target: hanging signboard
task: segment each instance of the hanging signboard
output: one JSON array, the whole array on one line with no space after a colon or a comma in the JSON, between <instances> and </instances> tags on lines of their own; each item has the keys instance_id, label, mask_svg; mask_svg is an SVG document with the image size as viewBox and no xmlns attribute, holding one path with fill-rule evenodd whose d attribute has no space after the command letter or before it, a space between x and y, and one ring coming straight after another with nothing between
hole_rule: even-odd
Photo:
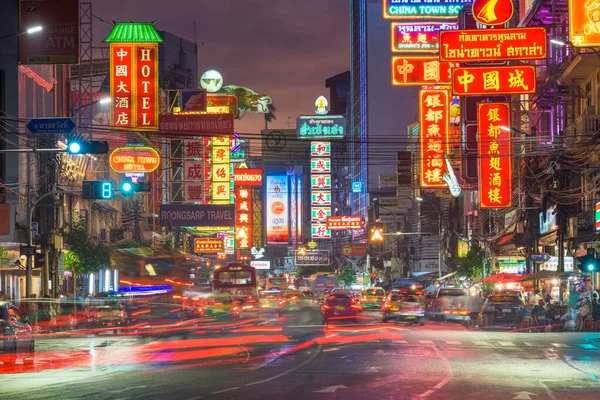
<instances>
[{"instance_id":1,"label":"hanging signboard","mask_svg":"<svg viewBox=\"0 0 600 400\"><path fill-rule=\"evenodd\" d=\"M311 193L311 204L314 205L331 205L331 192L329 191L315 191Z\"/></svg>"},{"instance_id":2,"label":"hanging signboard","mask_svg":"<svg viewBox=\"0 0 600 400\"><path fill-rule=\"evenodd\" d=\"M340 115L302 115L297 118L297 127L296 129L297 137L301 139L339 139L343 138L347 129L347 121L345 117Z\"/></svg>"},{"instance_id":3,"label":"hanging signboard","mask_svg":"<svg viewBox=\"0 0 600 400\"><path fill-rule=\"evenodd\" d=\"M442 30L448 30L459 29L457 24L441 22L419 23L395 23L394 21L391 25L391 51L394 53L437 53L439 49L439 32Z\"/></svg>"},{"instance_id":4,"label":"hanging signboard","mask_svg":"<svg viewBox=\"0 0 600 400\"><path fill-rule=\"evenodd\" d=\"M600 47L600 3L587 0L568 0L568 24L569 40L574 47Z\"/></svg>"},{"instance_id":5,"label":"hanging signboard","mask_svg":"<svg viewBox=\"0 0 600 400\"><path fill-rule=\"evenodd\" d=\"M438 0L434 3L428 0L411 0L410 2L406 0L383 0L383 19L405 20L426 19L426 20L447 19L456 19L464 5L470 4L473 0Z\"/></svg>"},{"instance_id":6,"label":"hanging signboard","mask_svg":"<svg viewBox=\"0 0 600 400\"><path fill-rule=\"evenodd\" d=\"M331 163L330 158L312 158L311 161L311 173L330 173L331 171Z\"/></svg>"},{"instance_id":7,"label":"hanging signboard","mask_svg":"<svg viewBox=\"0 0 600 400\"><path fill-rule=\"evenodd\" d=\"M327 217L331 216L331 207L319 207L315 206L311 208L311 222L324 222L326 221Z\"/></svg>"},{"instance_id":8,"label":"hanging signboard","mask_svg":"<svg viewBox=\"0 0 600 400\"><path fill-rule=\"evenodd\" d=\"M312 142L311 143L311 157L329 157L331 153L331 142L318 142L314 141Z\"/></svg>"},{"instance_id":9,"label":"hanging signboard","mask_svg":"<svg viewBox=\"0 0 600 400\"><path fill-rule=\"evenodd\" d=\"M512 206L512 170L511 147L511 130L505 128L510 127L510 103L478 103L478 110L479 182L480 208L508 208Z\"/></svg>"},{"instance_id":10,"label":"hanging signboard","mask_svg":"<svg viewBox=\"0 0 600 400\"><path fill-rule=\"evenodd\" d=\"M440 32L440 61L460 62L523 60L543 59L547 57L547 42L546 29L541 27L525 28L485 29L460 30L446 31Z\"/></svg>"},{"instance_id":11,"label":"hanging signboard","mask_svg":"<svg viewBox=\"0 0 600 400\"><path fill-rule=\"evenodd\" d=\"M342 244L341 250L343 255L348 257L349 256L366 256L367 247L366 243L349 243L347 244Z\"/></svg>"},{"instance_id":12,"label":"hanging signboard","mask_svg":"<svg viewBox=\"0 0 600 400\"><path fill-rule=\"evenodd\" d=\"M517 94L524 94L535 93L536 89L536 77L535 66L486 66L484 67L460 67L452 69L452 78L453 82L452 86L453 94L458 96L473 95Z\"/></svg>"},{"instance_id":13,"label":"hanging signboard","mask_svg":"<svg viewBox=\"0 0 600 400\"><path fill-rule=\"evenodd\" d=\"M235 220L235 208L233 204L219 205L212 204L208 205L192 204L161 204L159 213L161 226L167 226L178 227L182 226L193 227L197 226L206 227L233 227Z\"/></svg>"},{"instance_id":14,"label":"hanging signboard","mask_svg":"<svg viewBox=\"0 0 600 400\"><path fill-rule=\"evenodd\" d=\"M448 90L433 89L419 90L419 107L420 147L420 181L421 187L434 188L442 188L447 186L443 179L445 168L444 155L449 153L448 133L449 131L449 106L450 98Z\"/></svg>"},{"instance_id":15,"label":"hanging signboard","mask_svg":"<svg viewBox=\"0 0 600 400\"><path fill-rule=\"evenodd\" d=\"M160 157L157 151L150 147L124 147L115 149L110 155L109 162L111 167L115 172L122 173L148 173L157 169L160 164Z\"/></svg>"},{"instance_id":16,"label":"hanging signboard","mask_svg":"<svg viewBox=\"0 0 600 400\"><path fill-rule=\"evenodd\" d=\"M252 246L252 220L251 216L253 211L252 208L252 190L248 187L238 187L235 189L236 223L234 231L235 245L235 249L250 249Z\"/></svg>"},{"instance_id":17,"label":"hanging signboard","mask_svg":"<svg viewBox=\"0 0 600 400\"><path fill-rule=\"evenodd\" d=\"M330 263L329 251L323 250L307 250L304 254L299 254L296 250L295 255L295 262L296 266L328 266Z\"/></svg>"},{"instance_id":18,"label":"hanging signboard","mask_svg":"<svg viewBox=\"0 0 600 400\"><path fill-rule=\"evenodd\" d=\"M198 253L209 254L214 254L224 252L224 243L223 239L219 238L194 238L194 252Z\"/></svg>"},{"instance_id":19,"label":"hanging signboard","mask_svg":"<svg viewBox=\"0 0 600 400\"><path fill-rule=\"evenodd\" d=\"M330 239L331 237L331 231L326 228L326 224L324 223L313 223L311 227L311 238L314 239Z\"/></svg>"},{"instance_id":20,"label":"hanging signboard","mask_svg":"<svg viewBox=\"0 0 600 400\"><path fill-rule=\"evenodd\" d=\"M211 136L223 134L224 135L233 135L234 131L234 118L232 114L161 114L159 118L159 128L160 134L171 134L181 136Z\"/></svg>"},{"instance_id":21,"label":"hanging signboard","mask_svg":"<svg viewBox=\"0 0 600 400\"><path fill-rule=\"evenodd\" d=\"M458 65L454 63L440 62L438 56L401 56L392 58L391 64L392 70L392 86L412 86L435 85L443 84L446 85L451 83L451 69Z\"/></svg>"},{"instance_id":22,"label":"hanging signboard","mask_svg":"<svg viewBox=\"0 0 600 400\"><path fill-rule=\"evenodd\" d=\"M363 220L361 216L329 216L326 220L326 225L327 229L332 230L358 229L361 229L363 226Z\"/></svg>"},{"instance_id":23,"label":"hanging signboard","mask_svg":"<svg viewBox=\"0 0 600 400\"><path fill-rule=\"evenodd\" d=\"M331 189L331 175L329 174L323 174L319 175L311 175L311 189L315 190L330 189Z\"/></svg>"},{"instance_id":24,"label":"hanging signboard","mask_svg":"<svg viewBox=\"0 0 600 400\"><path fill-rule=\"evenodd\" d=\"M262 186L263 178L263 173L262 169L236 168L234 171L234 179L235 185L246 186L251 186L253 187Z\"/></svg>"}]
</instances>

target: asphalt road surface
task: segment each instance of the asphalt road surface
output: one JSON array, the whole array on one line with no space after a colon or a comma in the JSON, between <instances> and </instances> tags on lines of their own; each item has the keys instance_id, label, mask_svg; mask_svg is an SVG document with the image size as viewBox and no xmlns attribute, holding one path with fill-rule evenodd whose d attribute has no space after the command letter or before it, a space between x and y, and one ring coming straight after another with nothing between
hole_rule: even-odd
<instances>
[{"instance_id":1,"label":"asphalt road surface","mask_svg":"<svg viewBox=\"0 0 600 400\"><path fill-rule=\"evenodd\" d=\"M365 320L362 324L332 324L325 331L312 327L298 326L293 338L285 337L279 320L258 318L223 328L208 329L204 327L186 333L177 332L166 335L91 335L38 338L35 365L0 366L0 399L319 399L536 399L600 399L600 334L572 332L555 333L489 332L468 330L457 324L429 323L422 327Z\"/></svg>"}]
</instances>

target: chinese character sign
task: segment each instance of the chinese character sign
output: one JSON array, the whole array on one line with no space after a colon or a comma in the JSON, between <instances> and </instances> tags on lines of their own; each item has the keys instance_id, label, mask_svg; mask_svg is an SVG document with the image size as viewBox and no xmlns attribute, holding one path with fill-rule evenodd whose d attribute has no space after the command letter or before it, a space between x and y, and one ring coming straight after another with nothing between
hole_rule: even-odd
<instances>
[{"instance_id":1,"label":"chinese character sign","mask_svg":"<svg viewBox=\"0 0 600 400\"><path fill-rule=\"evenodd\" d=\"M327 218L331 216L331 207L312 207L311 210L311 222L325 222Z\"/></svg>"},{"instance_id":2,"label":"chinese character sign","mask_svg":"<svg viewBox=\"0 0 600 400\"><path fill-rule=\"evenodd\" d=\"M480 208L507 208L512 206L512 174L511 141L510 120L510 103L478 103L478 115L479 177Z\"/></svg>"},{"instance_id":3,"label":"chinese character sign","mask_svg":"<svg viewBox=\"0 0 600 400\"><path fill-rule=\"evenodd\" d=\"M319 174L315 175L311 175L311 189L316 190L331 189L331 175L329 174Z\"/></svg>"},{"instance_id":4,"label":"chinese character sign","mask_svg":"<svg viewBox=\"0 0 600 400\"><path fill-rule=\"evenodd\" d=\"M110 66L111 70L110 75L111 82L110 91L110 95L112 100L111 113L111 126L122 128L134 128L133 113L134 106L133 101L133 96L134 92L132 75L133 65L133 51L134 45L125 43L111 43L110 48Z\"/></svg>"},{"instance_id":5,"label":"chinese character sign","mask_svg":"<svg viewBox=\"0 0 600 400\"><path fill-rule=\"evenodd\" d=\"M248 249L252 247L252 189L248 187L236 187L235 192L236 197L235 201L236 207L236 222L234 230L235 246L236 249Z\"/></svg>"},{"instance_id":6,"label":"chinese character sign","mask_svg":"<svg viewBox=\"0 0 600 400\"><path fill-rule=\"evenodd\" d=\"M494 61L515 60L530 60L546 58L547 50L547 38L545 28L539 27L526 28L488 29L459 30L447 31L440 32L440 60L454 62Z\"/></svg>"},{"instance_id":7,"label":"chinese character sign","mask_svg":"<svg viewBox=\"0 0 600 400\"><path fill-rule=\"evenodd\" d=\"M311 161L311 173L330 173L331 171L331 162L329 158L312 158Z\"/></svg>"},{"instance_id":8,"label":"chinese character sign","mask_svg":"<svg viewBox=\"0 0 600 400\"><path fill-rule=\"evenodd\" d=\"M312 143L311 141L311 157L328 157L330 156L331 148L331 143L329 142L317 142L313 141Z\"/></svg>"},{"instance_id":9,"label":"chinese character sign","mask_svg":"<svg viewBox=\"0 0 600 400\"><path fill-rule=\"evenodd\" d=\"M449 134L449 106L450 98L449 91L436 89L419 90L419 115L420 137L420 174L421 186L431 188L446 186L443 177L445 169L444 155L449 153L448 132Z\"/></svg>"},{"instance_id":10,"label":"chinese character sign","mask_svg":"<svg viewBox=\"0 0 600 400\"><path fill-rule=\"evenodd\" d=\"M229 137L225 136L216 136L211 138L212 147L211 168L212 190L212 200L214 204L230 203L230 182L231 178Z\"/></svg>"},{"instance_id":11,"label":"chinese character sign","mask_svg":"<svg viewBox=\"0 0 600 400\"><path fill-rule=\"evenodd\" d=\"M439 84L451 84L451 68L456 66L454 63L440 62L438 56L411 56L407 57L392 57L392 86L417 86Z\"/></svg>"},{"instance_id":12,"label":"chinese character sign","mask_svg":"<svg viewBox=\"0 0 600 400\"><path fill-rule=\"evenodd\" d=\"M568 23L569 39L573 46L578 47L596 47L600 46L600 3L588 0L568 0L568 13L569 19Z\"/></svg>"},{"instance_id":13,"label":"chinese character sign","mask_svg":"<svg viewBox=\"0 0 600 400\"><path fill-rule=\"evenodd\" d=\"M311 227L311 237L314 239L327 239L331 238L331 230L328 230L326 224L324 223L313 223Z\"/></svg>"},{"instance_id":14,"label":"chinese character sign","mask_svg":"<svg viewBox=\"0 0 600 400\"><path fill-rule=\"evenodd\" d=\"M114 43L110 42L110 59L111 97L112 101L111 112L111 126L122 128L157 129L158 123L158 43Z\"/></svg>"},{"instance_id":15,"label":"chinese character sign","mask_svg":"<svg viewBox=\"0 0 600 400\"><path fill-rule=\"evenodd\" d=\"M458 29L458 25L447 23L429 23L425 24L405 23L391 23L391 51L395 53L437 53L439 46L439 30L447 30Z\"/></svg>"},{"instance_id":16,"label":"chinese character sign","mask_svg":"<svg viewBox=\"0 0 600 400\"><path fill-rule=\"evenodd\" d=\"M523 94L534 93L536 90L536 74L534 66L487 66L485 67L461 67L452 69L452 83L453 94L458 96L471 95L512 94Z\"/></svg>"}]
</instances>

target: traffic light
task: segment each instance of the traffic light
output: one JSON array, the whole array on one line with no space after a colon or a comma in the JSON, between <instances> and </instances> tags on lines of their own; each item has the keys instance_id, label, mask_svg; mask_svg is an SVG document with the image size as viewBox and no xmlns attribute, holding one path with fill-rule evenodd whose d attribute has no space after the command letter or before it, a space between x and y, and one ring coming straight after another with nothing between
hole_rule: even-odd
<instances>
[{"instance_id":1,"label":"traffic light","mask_svg":"<svg viewBox=\"0 0 600 400\"><path fill-rule=\"evenodd\" d=\"M383 237L383 226L380 224L376 224L371 227L370 232L370 238L369 236L370 241L374 243L383 242L384 238Z\"/></svg>"},{"instance_id":2,"label":"traffic light","mask_svg":"<svg viewBox=\"0 0 600 400\"><path fill-rule=\"evenodd\" d=\"M82 181L82 199L103 200L109 200L113 199L114 192L113 189L113 185L111 181Z\"/></svg>"},{"instance_id":3,"label":"traffic light","mask_svg":"<svg viewBox=\"0 0 600 400\"><path fill-rule=\"evenodd\" d=\"M67 147L67 153L75 155L80 154L107 154L109 149L107 141L88 141L74 140L68 142Z\"/></svg>"},{"instance_id":4,"label":"traffic light","mask_svg":"<svg viewBox=\"0 0 600 400\"><path fill-rule=\"evenodd\" d=\"M121 195L126 197L131 196L135 193L140 192L149 192L152 186L150 182L138 182L134 183L129 180L126 180L121 183L120 187L120 191Z\"/></svg>"},{"instance_id":5,"label":"traffic light","mask_svg":"<svg viewBox=\"0 0 600 400\"><path fill-rule=\"evenodd\" d=\"M582 271L588 273L595 272L600 270L598 265L599 263L596 257L594 248L588 248L587 255L579 257L577 259L579 263L578 268Z\"/></svg>"}]
</instances>

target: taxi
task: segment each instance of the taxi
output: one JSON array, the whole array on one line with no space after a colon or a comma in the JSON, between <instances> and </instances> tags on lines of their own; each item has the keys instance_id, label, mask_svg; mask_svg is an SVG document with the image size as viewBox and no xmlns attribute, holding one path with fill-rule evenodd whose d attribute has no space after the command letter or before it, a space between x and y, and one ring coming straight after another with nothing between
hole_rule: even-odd
<instances>
[{"instance_id":1,"label":"taxi","mask_svg":"<svg viewBox=\"0 0 600 400\"><path fill-rule=\"evenodd\" d=\"M384 323L391 319L402 321L407 321L423 325L425 321L425 309L421 299L421 296L409 294L405 294L398 292L391 292L386 298L382 306L382 319Z\"/></svg>"},{"instance_id":2,"label":"taxi","mask_svg":"<svg viewBox=\"0 0 600 400\"><path fill-rule=\"evenodd\" d=\"M239 319L241 314L241 308L239 304L233 300L233 298L228 294L221 293L219 294L212 294L202 299L202 304L199 308L200 316L205 318L226 319Z\"/></svg>"},{"instance_id":3,"label":"taxi","mask_svg":"<svg viewBox=\"0 0 600 400\"><path fill-rule=\"evenodd\" d=\"M278 307L277 305L278 301L278 296L280 292L279 290L264 290L259 293L259 300L260 310L265 311L277 311Z\"/></svg>"},{"instance_id":4,"label":"taxi","mask_svg":"<svg viewBox=\"0 0 600 400\"><path fill-rule=\"evenodd\" d=\"M385 298L385 291L381 288L367 288L363 293L361 297L361 302L365 310L366 309L380 309Z\"/></svg>"}]
</instances>

